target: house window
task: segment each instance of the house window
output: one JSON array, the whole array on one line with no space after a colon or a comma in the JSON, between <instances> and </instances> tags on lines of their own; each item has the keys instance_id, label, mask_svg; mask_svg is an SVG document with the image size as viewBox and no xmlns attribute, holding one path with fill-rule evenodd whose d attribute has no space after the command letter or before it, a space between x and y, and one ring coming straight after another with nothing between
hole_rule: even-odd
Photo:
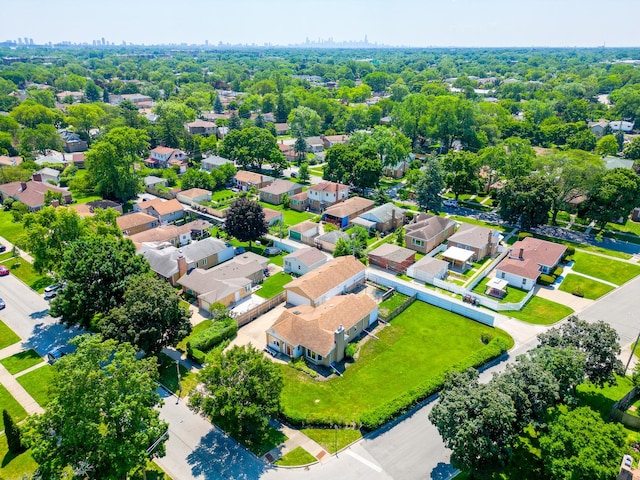
<instances>
[{"instance_id":1,"label":"house window","mask_svg":"<svg viewBox=\"0 0 640 480\"><path fill-rule=\"evenodd\" d=\"M506 278L506 276L505 272L500 272L501 274L501 278L504 279Z\"/></svg>"},{"instance_id":2,"label":"house window","mask_svg":"<svg viewBox=\"0 0 640 480\"><path fill-rule=\"evenodd\" d=\"M424 241L422 240L413 238L412 241L412 245L422 247L424 246Z\"/></svg>"},{"instance_id":3,"label":"house window","mask_svg":"<svg viewBox=\"0 0 640 480\"><path fill-rule=\"evenodd\" d=\"M251 289L251 284L249 284L245 286L244 289L246 293L249 293Z\"/></svg>"},{"instance_id":4,"label":"house window","mask_svg":"<svg viewBox=\"0 0 640 480\"><path fill-rule=\"evenodd\" d=\"M202 266L208 265L207 264L207 258L204 258L202 261Z\"/></svg>"},{"instance_id":5,"label":"house window","mask_svg":"<svg viewBox=\"0 0 640 480\"><path fill-rule=\"evenodd\" d=\"M301 266L299 264L298 266L298 270L301 270Z\"/></svg>"},{"instance_id":6,"label":"house window","mask_svg":"<svg viewBox=\"0 0 640 480\"><path fill-rule=\"evenodd\" d=\"M524 277L522 280L522 285L525 286L526 284L526 280Z\"/></svg>"}]
</instances>

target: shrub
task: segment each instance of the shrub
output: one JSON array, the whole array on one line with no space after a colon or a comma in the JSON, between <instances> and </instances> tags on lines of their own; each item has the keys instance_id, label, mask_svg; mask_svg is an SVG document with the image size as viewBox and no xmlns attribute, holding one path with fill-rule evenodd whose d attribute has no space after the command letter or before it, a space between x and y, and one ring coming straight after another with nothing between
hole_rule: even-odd
<instances>
[{"instance_id":1,"label":"shrub","mask_svg":"<svg viewBox=\"0 0 640 480\"><path fill-rule=\"evenodd\" d=\"M205 353L197 349L192 349L188 348L188 350L187 357L191 360L201 365L205 363L206 355Z\"/></svg>"},{"instance_id":2,"label":"shrub","mask_svg":"<svg viewBox=\"0 0 640 480\"><path fill-rule=\"evenodd\" d=\"M573 246L568 246L565 252L565 256L573 256L575 253L575 247Z\"/></svg>"},{"instance_id":3,"label":"shrub","mask_svg":"<svg viewBox=\"0 0 640 480\"><path fill-rule=\"evenodd\" d=\"M306 363L302 357L298 357L297 359L292 359L289 363L293 368L306 374L313 378L317 378L318 374L315 370L311 369Z\"/></svg>"},{"instance_id":4,"label":"shrub","mask_svg":"<svg viewBox=\"0 0 640 480\"><path fill-rule=\"evenodd\" d=\"M553 272L553 276L557 277L556 278L562 275L563 269L563 268L559 266L555 268Z\"/></svg>"},{"instance_id":5,"label":"shrub","mask_svg":"<svg viewBox=\"0 0 640 480\"><path fill-rule=\"evenodd\" d=\"M520 232L518 235L518 240L522 240L525 238L534 236L531 233L527 232Z\"/></svg>"},{"instance_id":6,"label":"shrub","mask_svg":"<svg viewBox=\"0 0 640 480\"><path fill-rule=\"evenodd\" d=\"M227 339L235 337L238 329L237 324L233 319L227 319L225 320L215 321L212 326L192 337L189 343L194 350L199 350L203 352L207 352L223 341Z\"/></svg>"},{"instance_id":7,"label":"shrub","mask_svg":"<svg viewBox=\"0 0 640 480\"><path fill-rule=\"evenodd\" d=\"M541 274L539 278L538 279L537 283L541 285L546 286L553 284L555 280L556 279L552 276L544 274Z\"/></svg>"},{"instance_id":8,"label":"shrub","mask_svg":"<svg viewBox=\"0 0 640 480\"><path fill-rule=\"evenodd\" d=\"M325 223L324 227L324 232L327 233L334 231L338 229L334 224L329 223Z\"/></svg>"},{"instance_id":9,"label":"shrub","mask_svg":"<svg viewBox=\"0 0 640 480\"><path fill-rule=\"evenodd\" d=\"M571 263L569 262L573 261L573 256L569 255L564 258L565 263Z\"/></svg>"},{"instance_id":10,"label":"shrub","mask_svg":"<svg viewBox=\"0 0 640 480\"><path fill-rule=\"evenodd\" d=\"M349 343L351 344L348 344L345 350L345 356L352 359L354 358L358 350L358 346L354 343Z\"/></svg>"},{"instance_id":11,"label":"shrub","mask_svg":"<svg viewBox=\"0 0 640 480\"><path fill-rule=\"evenodd\" d=\"M482 332L481 336L481 340L485 345L488 344L489 344L493 337L489 332Z\"/></svg>"}]
</instances>

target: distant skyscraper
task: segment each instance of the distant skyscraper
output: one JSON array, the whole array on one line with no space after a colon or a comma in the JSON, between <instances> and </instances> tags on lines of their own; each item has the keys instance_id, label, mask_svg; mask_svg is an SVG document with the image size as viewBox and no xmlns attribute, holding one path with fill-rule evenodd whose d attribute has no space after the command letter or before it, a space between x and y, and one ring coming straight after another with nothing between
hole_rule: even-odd
<instances>
[{"instance_id":1,"label":"distant skyscraper","mask_svg":"<svg viewBox=\"0 0 640 480\"><path fill-rule=\"evenodd\" d=\"M205 40L205 46L208 46L209 45L209 41L207 40Z\"/></svg>"},{"instance_id":2,"label":"distant skyscraper","mask_svg":"<svg viewBox=\"0 0 640 480\"><path fill-rule=\"evenodd\" d=\"M26 37L24 37L24 44L27 45L29 44L29 39Z\"/></svg>"},{"instance_id":3,"label":"distant skyscraper","mask_svg":"<svg viewBox=\"0 0 640 480\"><path fill-rule=\"evenodd\" d=\"M29 43L30 45L34 45L34 43L33 38L29 38Z\"/></svg>"},{"instance_id":4,"label":"distant skyscraper","mask_svg":"<svg viewBox=\"0 0 640 480\"><path fill-rule=\"evenodd\" d=\"M20 37L18 37L17 41L18 45L22 45L23 41L22 43L22 38Z\"/></svg>"},{"instance_id":5,"label":"distant skyscraper","mask_svg":"<svg viewBox=\"0 0 640 480\"><path fill-rule=\"evenodd\" d=\"M106 45L105 39L103 36L101 39L101 43L103 46Z\"/></svg>"}]
</instances>

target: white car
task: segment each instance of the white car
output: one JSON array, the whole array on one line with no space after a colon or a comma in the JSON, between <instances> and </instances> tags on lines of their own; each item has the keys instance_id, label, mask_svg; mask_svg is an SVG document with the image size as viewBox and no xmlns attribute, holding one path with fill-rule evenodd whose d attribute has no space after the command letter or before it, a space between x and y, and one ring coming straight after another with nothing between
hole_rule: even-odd
<instances>
[{"instance_id":1,"label":"white car","mask_svg":"<svg viewBox=\"0 0 640 480\"><path fill-rule=\"evenodd\" d=\"M443 203L444 206L453 207L457 207L459 206L457 201L456 200L448 199L449 200L444 200Z\"/></svg>"}]
</instances>

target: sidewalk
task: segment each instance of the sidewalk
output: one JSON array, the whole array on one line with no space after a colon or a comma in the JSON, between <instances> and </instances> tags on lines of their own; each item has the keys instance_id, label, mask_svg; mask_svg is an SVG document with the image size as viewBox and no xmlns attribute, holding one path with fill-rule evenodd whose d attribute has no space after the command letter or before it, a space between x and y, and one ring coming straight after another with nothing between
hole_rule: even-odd
<instances>
[{"instance_id":1,"label":"sidewalk","mask_svg":"<svg viewBox=\"0 0 640 480\"><path fill-rule=\"evenodd\" d=\"M28 253L21 250L16 247L19 256L26 260L30 263L32 264L34 263L34 259ZM12 251L15 245L7 240L5 237L0 237L2 239L1 243L5 245L7 249L7 253Z\"/></svg>"},{"instance_id":2,"label":"sidewalk","mask_svg":"<svg viewBox=\"0 0 640 480\"><path fill-rule=\"evenodd\" d=\"M13 375L8 372L4 366L0 365L0 382L11 394L15 399L26 411L30 415L43 413L43 409L17 381ZM39 363L40 367L43 365Z\"/></svg>"},{"instance_id":3,"label":"sidewalk","mask_svg":"<svg viewBox=\"0 0 640 480\"><path fill-rule=\"evenodd\" d=\"M288 437L284 444L279 445L261 457L264 462L273 463L296 448L300 447L320 461L324 456L329 454L324 448L307 436L303 434L300 430L293 429L274 420L269 423Z\"/></svg>"}]
</instances>

